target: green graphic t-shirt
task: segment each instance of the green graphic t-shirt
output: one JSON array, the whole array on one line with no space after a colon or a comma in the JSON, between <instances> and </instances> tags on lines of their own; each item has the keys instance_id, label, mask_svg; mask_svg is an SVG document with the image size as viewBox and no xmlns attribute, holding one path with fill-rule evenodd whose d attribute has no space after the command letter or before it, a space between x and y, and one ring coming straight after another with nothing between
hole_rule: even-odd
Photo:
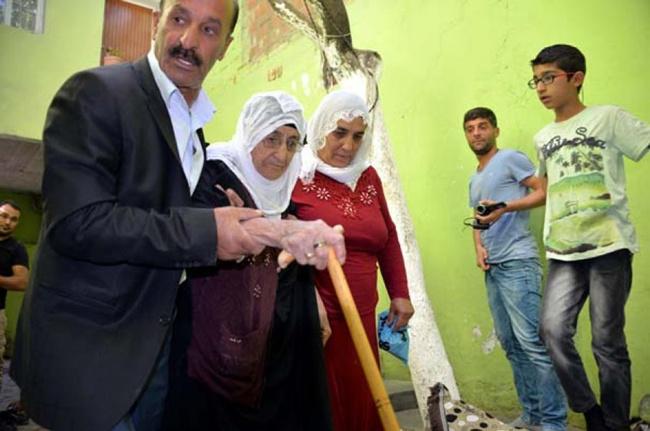
<instances>
[{"instance_id":1,"label":"green graphic t-shirt","mask_svg":"<svg viewBox=\"0 0 650 431\"><path fill-rule=\"evenodd\" d=\"M585 259L602 255L621 249L638 252L638 245L634 229L630 221L625 188L624 156L636 161L642 158L650 145L650 126L617 106L590 106L568 120L549 124L536 134L534 141L539 160L538 174L547 176L548 182L544 232L544 239L548 258L569 261Z\"/></svg>"}]
</instances>

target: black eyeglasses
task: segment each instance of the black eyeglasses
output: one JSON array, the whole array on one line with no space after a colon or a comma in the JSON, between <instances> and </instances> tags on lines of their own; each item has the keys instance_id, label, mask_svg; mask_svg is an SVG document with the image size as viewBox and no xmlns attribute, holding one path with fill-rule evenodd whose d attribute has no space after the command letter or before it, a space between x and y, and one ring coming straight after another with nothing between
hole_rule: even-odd
<instances>
[{"instance_id":1,"label":"black eyeglasses","mask_svg":"<svg viewBox=\"0 0 650 431\"><path fill-rule=\"evenodd\" d=\"M276 150L280 149L285 142L287 150L291 153L299 152L302 148L303 144L298 136L286 136L281 133L276 131L270 134L264 138L262 142L264 146L269 149Z\"/></svg>"},{"instance_id":2,"label":"black eyeglasses","mask_svg":"<svg viewBox=\"0 0 650 431\"><path fill-rule=\"evenodd\" d=\"M553 83L555 78L562 76L567 76L567 81L574 73L557 72L559 73L551 73L543 75L540 79L535 77L530 80L527 84L529 88L535 90L540 82L546 86L547 86Z\"/></svg>"}]
</instances>

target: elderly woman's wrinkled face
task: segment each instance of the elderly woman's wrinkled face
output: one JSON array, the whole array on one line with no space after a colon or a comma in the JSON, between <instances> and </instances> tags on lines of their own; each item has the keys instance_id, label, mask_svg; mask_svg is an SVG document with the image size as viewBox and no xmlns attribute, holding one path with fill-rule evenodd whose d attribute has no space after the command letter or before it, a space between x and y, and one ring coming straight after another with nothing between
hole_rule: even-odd
<instances>
[{"instance_id":1,"label":"elderly woman's wrinkled face","mask_svg":"<svg viewBox=\"0 0 650 431\"><path fill-rule=\"evenodd\" d=\"M257 171L265 178L269 180L276 180L282 176L291 162L295 154L301 147L300 136L298 132L294 127L285 125L280 127L261 140L254 148L251 152L252 162Z\"/></svg>"},{"instance_id":2,"label":"elderly woman's wrinkled face","mask_svg":"<svg viewBox=\"0 0 650 431\"><path fill-rule=\"evenodd\" d=\"M326 136L324 147L318 150L318 155L321 160L331 166L342 168L348 166L352 161L356 155L362 143L366 128L366 125L362 117L355 117L352 121L338 120L337 124L337 128Z\"/></svg>"}]
</instances>

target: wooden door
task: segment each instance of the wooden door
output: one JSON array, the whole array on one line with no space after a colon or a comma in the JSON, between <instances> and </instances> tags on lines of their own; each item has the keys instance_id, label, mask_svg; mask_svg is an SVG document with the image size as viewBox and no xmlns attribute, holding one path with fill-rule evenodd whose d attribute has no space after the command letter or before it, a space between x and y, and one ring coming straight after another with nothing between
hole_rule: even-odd
<instances>
[{"instance_id":1,"label":"wooden door","mask_svg":"<svg viewBox=\"0 0 650 431\"><path fill-rule=\"evenodd\" d=\"M152 37L153 10L120 0L106 0L102 45L102 53L101 64L115 63L121 61L133 61L145 55L150 49Z\"/></svg>"}]
</instances>

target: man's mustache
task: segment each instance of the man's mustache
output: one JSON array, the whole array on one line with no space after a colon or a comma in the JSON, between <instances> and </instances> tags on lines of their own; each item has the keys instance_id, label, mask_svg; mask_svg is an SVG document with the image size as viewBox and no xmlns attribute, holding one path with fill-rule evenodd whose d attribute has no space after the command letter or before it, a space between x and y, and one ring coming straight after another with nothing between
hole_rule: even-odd
<instances>
[{"instance_id":1,"label":"man's mustache","mask_svg":"<svg viewBox=\"0 0 650 431\"><path fill-rule=\"evenodd\" d=\"M180 43L169 50L169 55L173 57L177 57L190 62L196 66L201 66L203 63L202 59L197 55L194 49L185 49Z\"/></svg>"}]
</instances>

